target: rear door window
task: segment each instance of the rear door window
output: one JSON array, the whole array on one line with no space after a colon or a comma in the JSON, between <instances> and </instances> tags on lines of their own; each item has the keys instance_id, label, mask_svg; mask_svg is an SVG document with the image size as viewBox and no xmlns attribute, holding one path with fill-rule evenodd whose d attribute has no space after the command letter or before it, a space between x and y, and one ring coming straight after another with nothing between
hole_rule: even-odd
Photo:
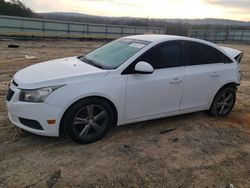
<instances>
[{"instance_id":1,"label":"rear door window","mask_svg":"<svg viewBox=\"0 0 250 188\"><path fill-rule=\"evenodd\" d=\"M211 46L196 42L186 41L185 42L185 46L188 52L189 56L189 65L201 65L205 64L224 63L228 63L232 62L230 59L221 52L215 48L211 47Z\"/></svg>"}]
</instances>

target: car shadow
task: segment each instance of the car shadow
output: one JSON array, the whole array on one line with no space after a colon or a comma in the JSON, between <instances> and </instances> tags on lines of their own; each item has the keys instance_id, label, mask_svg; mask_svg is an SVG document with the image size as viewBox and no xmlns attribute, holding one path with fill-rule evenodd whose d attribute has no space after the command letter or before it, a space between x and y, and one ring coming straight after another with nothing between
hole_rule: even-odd
<instances>
[{"instance_id":1,"label":"car shadow","mask_svg":"<svg viewBox=\"0 0 250 188\"><path fill-rule=\"evenodd\" d=\"M178 129L182 127L185 127L186 125L185 121L187 121L190 119L196 119L213 118L208 116L205 112L194 112L196 113L192 113L181 115L175 116L162 118L151 120L119 126L112 128L108 133L103 140L107 141L115 137L119 137L120 135L125 134L129 132L132 134L140 134L141 131L148 132L153 131L155 135L156 134L160 134L168 129ZM65 134L59 137L50 137L35 135L34 134L23 131L22 136L16 141L20 143L20 144L31 145L43 146L47 147L52 146L58 146L56 147L62 146L79 145L74 142Z\"/></svg>"},{"instance_id":2,"label":"car shadow","mask_svg":"<svg viewBox=\"0 0 250 188\"><path fill-rule=\"evenodd\" d=\"M155 128L159 128L159 130L166 128L172 128L172 125L176 123L184 121L190 119L200 118L202 117L204 118L209 117L206 112L193 112L195 113L191 113L173 116L169 117L165 117L156 119L150 120L134 123L118 126L112 129L114 132L119 131L117 132L130 129L128 130L135 130L144 128L148 128L149 129L153 127ZM178 124L178 126L185 126L185 124Z\"/></svg>"}]
</instances>

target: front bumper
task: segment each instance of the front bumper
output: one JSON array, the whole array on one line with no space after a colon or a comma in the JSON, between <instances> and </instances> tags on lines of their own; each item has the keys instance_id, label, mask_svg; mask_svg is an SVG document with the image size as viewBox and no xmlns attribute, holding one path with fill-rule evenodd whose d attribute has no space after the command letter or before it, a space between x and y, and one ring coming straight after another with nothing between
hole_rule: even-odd
<instances>
[{"instance_id":1,"label":"front bumper","mask_svg":"<svg viewBox=\"0 0 250 188\"><path fill-rule=\"evenodd\" d=\"M6 101L6 103L8 111L8 115L11 122L18 127L34 134L45 136L52 136L56 137L59 136L59 129L62 111L62 109L53 105L45 103L35 103L23 102L19 101L19 97L20 89L16 88L12 83L10 86L10 88L13 92L14 90L14 94L11 99L12 100ZM42 130L35 129L27 126L21 123L19 118L22 118L36 121L41 125L42 129ZM47 121L52 119L56 119L56 123L52 125L48 124Z\"/></svg>"}]
</instances>

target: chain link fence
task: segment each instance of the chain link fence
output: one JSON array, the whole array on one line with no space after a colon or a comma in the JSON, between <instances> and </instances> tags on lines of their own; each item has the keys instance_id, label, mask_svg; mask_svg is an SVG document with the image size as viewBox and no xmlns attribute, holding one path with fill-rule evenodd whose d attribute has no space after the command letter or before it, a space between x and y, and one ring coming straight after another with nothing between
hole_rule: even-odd
<instances>
[{"instance_id":1,"label":"chain link fence","mask_svg":"<svg viewBox=\"0 0 250 188\"><path fill-rule=\"evenodd\" d=\"M228 41L233 42L231 41L239 42L250 43L250 30L189 30L189 37L197 38L209 41L216 42L224 42Z\"/></svg>"},{"instance_id":2,"label":"chain link fence","mask_svg":"<svg viewBox=\"0 0 250 188\"><path fill-rule=\"evenodd\" d=\"M5 37L14 38L12 37L23 38L70 38L70 39L74 38L78 39L83 38L91 38L96 39L94 38L109 39L118 38L123 36L134 35L149 33L160 34L164 34L164 28L140 27L114 25L96 24L89 23L67 22L60 21L39 19L18 17L8 16L0 16L0 36Z\"/></svg>"}]
</instances>

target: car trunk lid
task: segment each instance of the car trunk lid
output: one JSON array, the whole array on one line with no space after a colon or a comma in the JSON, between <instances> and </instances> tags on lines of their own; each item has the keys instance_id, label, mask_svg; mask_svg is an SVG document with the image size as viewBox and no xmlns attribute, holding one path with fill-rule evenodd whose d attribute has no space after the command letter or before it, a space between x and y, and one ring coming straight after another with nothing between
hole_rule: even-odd
<instances>
[{"instance_id":1,"label":"car trunk lid","mask_svg":"<svg viewBox=\"0 0 250 188\"><path fill-rule=\"evenodd\" d=\"M241 62L243 56L243 52L232 48L220 46L223 51L229 56L234 59L239 63Z\"/></svg>"}]
</instances>

